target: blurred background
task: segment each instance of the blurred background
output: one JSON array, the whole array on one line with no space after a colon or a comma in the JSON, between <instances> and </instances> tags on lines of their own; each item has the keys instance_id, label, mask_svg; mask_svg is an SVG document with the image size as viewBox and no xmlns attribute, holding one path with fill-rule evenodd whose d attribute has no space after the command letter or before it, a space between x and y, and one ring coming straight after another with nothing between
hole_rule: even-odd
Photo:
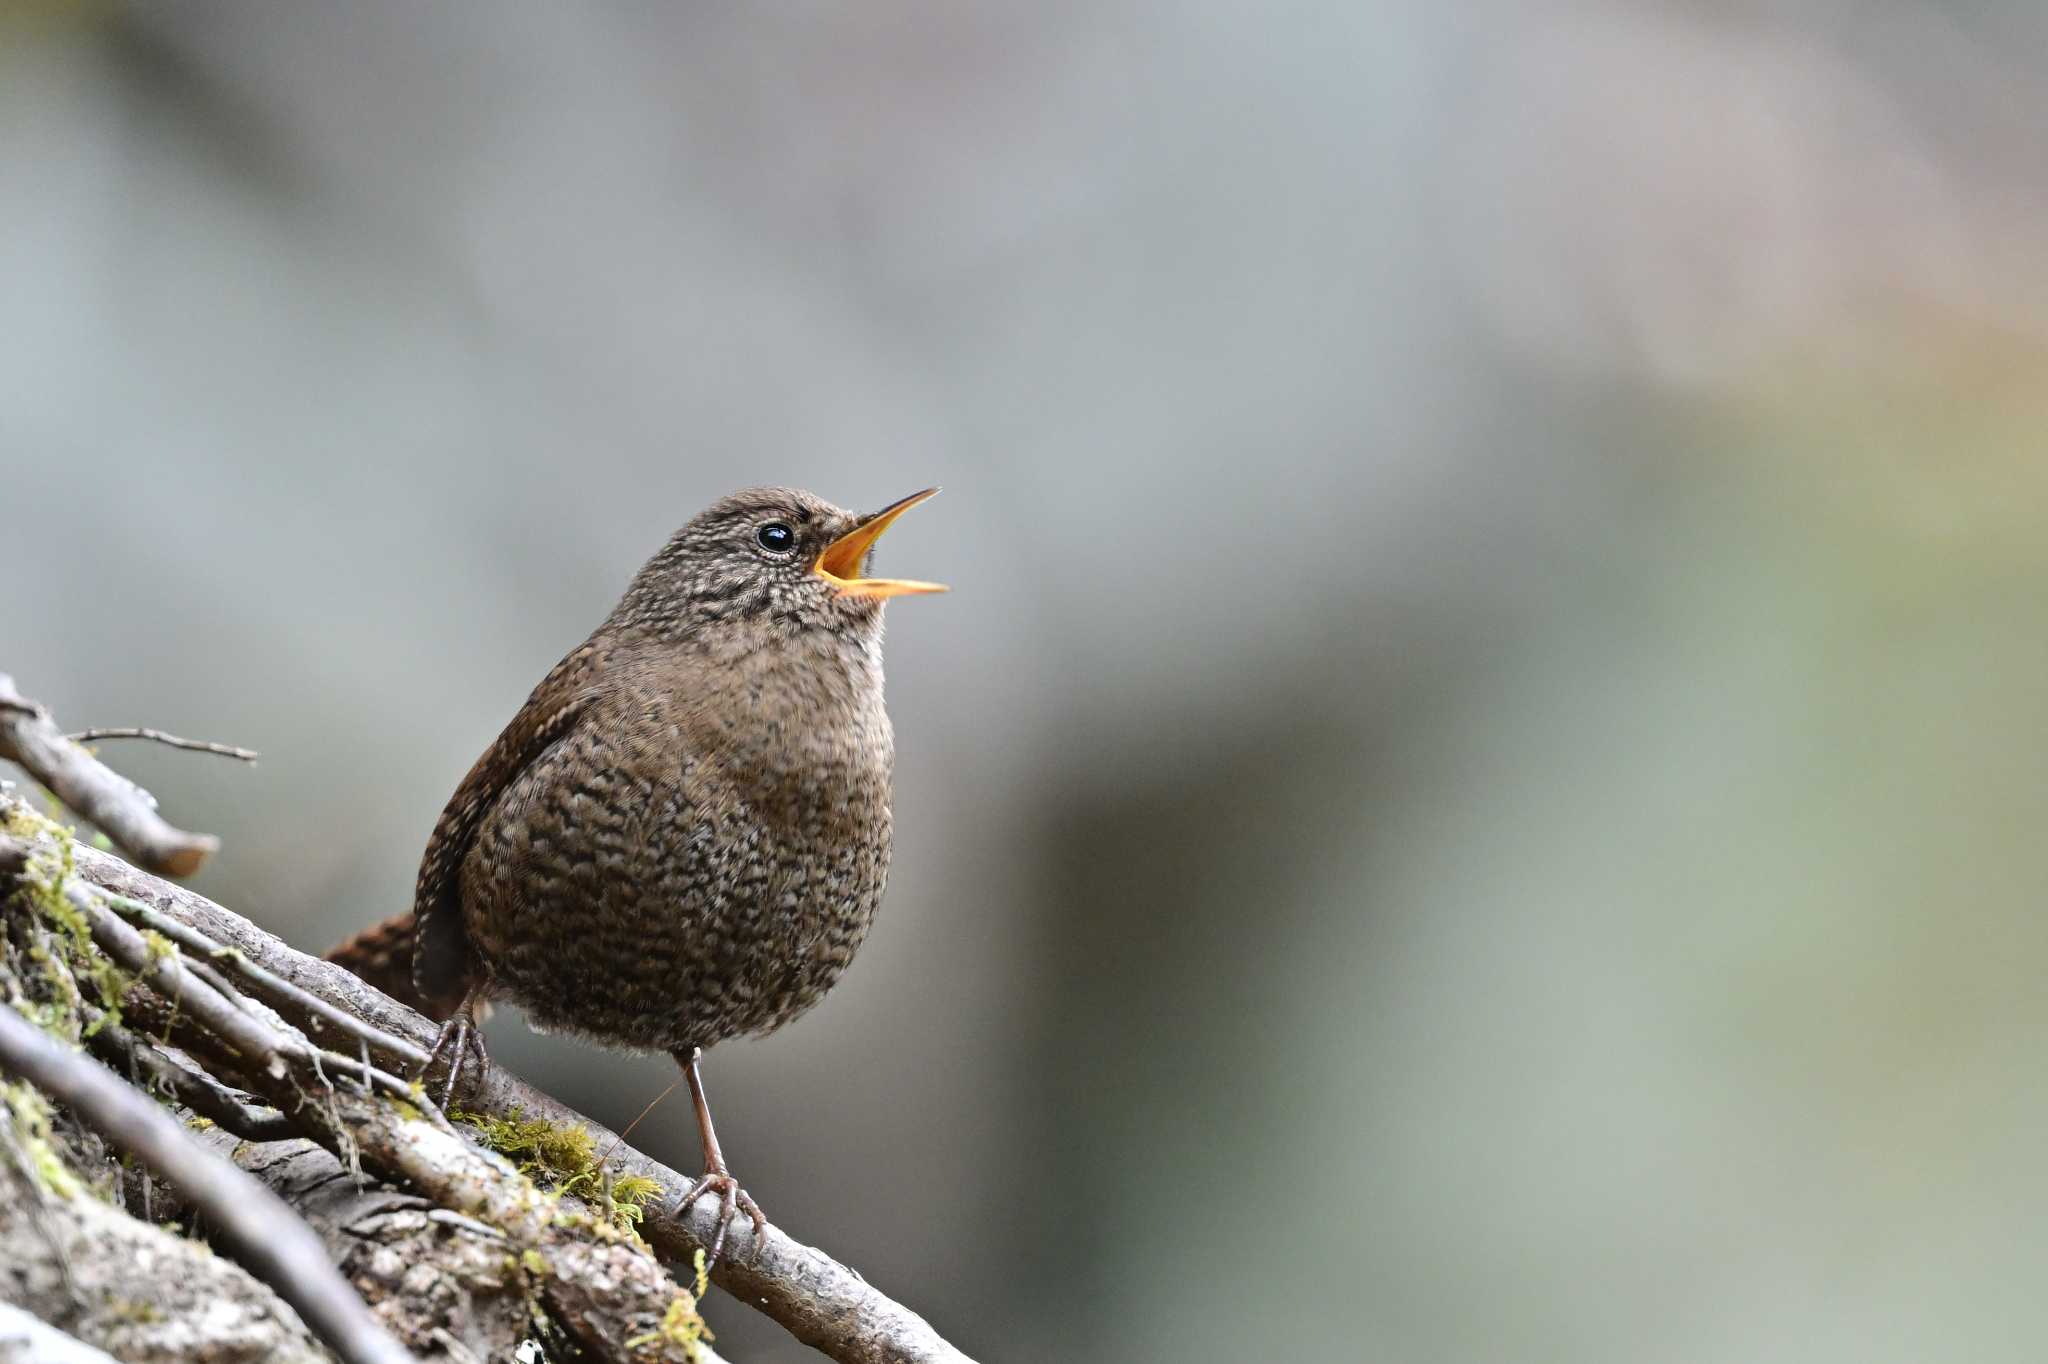
<instances>
[{"instance_id":1,"label":"blurred background","mask_svg":"<svg viewBox=\"0 0 2048 1364\"><path fill-rule=\"evenodd\" d=\"M885 545L882 568L955 586L889 611L899 841L888 905L858 965L825 1006L779 1036L719 1048L707 1073L734 1168L782 1225L847 1259L983 1360L2031 1361L2048 1339L2047 917L2048 471L2048 11L2021 0L1227 3L307 4L162 0L144 5L10 4L0 25L0 664L69 724L149 724L262 749L257 769L129 745L111 756L226 848L197 885L312 950L403 906L432 820L472 759L675 525L736 486L788 481L860 508L945 484ZM668 1083L671 1068L532 1035L501 1013L495 1054L615 1126ZM710 1315L734 1360L810 1357L734 1303ZM695 1159L687 1105L671 1099L635 1137L685 1168Z\"/></svg>"}]
</instances>

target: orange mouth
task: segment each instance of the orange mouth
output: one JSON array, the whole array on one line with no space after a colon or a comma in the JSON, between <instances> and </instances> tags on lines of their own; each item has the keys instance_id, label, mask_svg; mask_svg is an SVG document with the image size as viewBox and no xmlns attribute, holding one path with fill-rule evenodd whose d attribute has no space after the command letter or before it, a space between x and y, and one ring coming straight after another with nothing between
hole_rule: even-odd
<instances>
[{"instance_id":1,"label":"orange mouth","mask_svg":"<svg viewBox=\"0 0 2048 1364\"><path fill-rule=\"evenodd\" d=\"M861 564L877 540L902 513L936 495L940 489L933 487L902 499L869 517L828 546L818 558L812 570L828 582L841 597L881 598L948 591L946 585L912 580L862 577Z\"/></svg>"}]
</instances>

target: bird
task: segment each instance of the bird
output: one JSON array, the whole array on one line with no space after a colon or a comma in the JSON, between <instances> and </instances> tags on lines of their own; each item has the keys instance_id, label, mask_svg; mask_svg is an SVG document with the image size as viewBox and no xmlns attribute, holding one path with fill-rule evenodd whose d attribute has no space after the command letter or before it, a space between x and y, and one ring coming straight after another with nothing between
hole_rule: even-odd
<instances>
[{"instance_id":1,"label":"bird","mask_svg":"<svg viewBox=\"0 0 2048 1364\"><path fill-rule=\"evenodd\" d=\"M741 1210L762 1230L766 1219L731 1174L716 1136L698 1065L703 1051L733 1036L769 1034L815 1006L842 976L866 938L884 893L891 852L894 737L884 698L883 611L890 598L946 591L937 583L869 576L875 543L900 515L939 492L931 487L861 516L793 487L759 487L728 495L689 520L639 570L610 614L548 673L455 790L435 825L420 864L411 911L361 932L327 955L443 1023L427 1067L446 1059L451 1095L467 1052L482 1058L479 1012L491 1002L516 1003L536 1030L572 1034L615 1049L672 1055L688 1083L702 1146L703 1173L677 1206L683 1212L709 1192L720 1199L712 1262Z\"/></svg>"}]
</instances>

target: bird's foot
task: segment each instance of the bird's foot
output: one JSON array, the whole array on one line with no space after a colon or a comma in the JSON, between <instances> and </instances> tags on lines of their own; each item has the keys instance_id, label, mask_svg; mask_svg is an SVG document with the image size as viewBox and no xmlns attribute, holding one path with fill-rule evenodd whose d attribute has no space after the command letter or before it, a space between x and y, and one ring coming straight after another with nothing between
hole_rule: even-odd
<instances>
[{"instance_id":1,"label":"bird's foot","mask_svg":"<svg viewBox=\"0 0 2048 1364\"><path fill-rule=\"evenodd\" d=\"M674 1211L678 1217L686 1216L699 1199L708 1193L716 1193L721 1203L715 1234L707 1253L704 1269L707 1274L720 1258L724 1249L729 1228L738 1214L743 1210L752 1222L755 1247L759 1245L768 1222L758 1205L740 1186L736 1179L723 1169L707 1172L680 1199Z\"/></svg>"},{"instance_id":2,"label":"bird's foot","mask_svg":"<svg viewBox=\"0 0 2048 1364\"><path fill-rule=\"evenodd\" d=\"M476 1074L481 1074L488 1063L483 1037L473 1018L473 1011L466 1005L444 1022L416 1078L425 1084L435 1067L447 1058L446 1076L439 1101L440 1107L445 1111L453 1099L466 1060L474 1060Z\"/></svg>"}]
</instances>

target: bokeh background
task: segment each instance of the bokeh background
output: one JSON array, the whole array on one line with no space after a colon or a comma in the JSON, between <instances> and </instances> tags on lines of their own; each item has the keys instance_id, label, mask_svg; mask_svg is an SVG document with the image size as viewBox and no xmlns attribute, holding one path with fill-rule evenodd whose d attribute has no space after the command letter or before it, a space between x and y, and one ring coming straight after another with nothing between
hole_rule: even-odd
<instances>
[{"instance_id":1,"label":"bokeh background","mask_svg":"<svg viewBox=\"0 0 2048 1364\"><path fill-rule=\"evenodd\" d=\"M2023 0L1574 0L648 5L154 2L10 5L0 26L0 664L71 723L144 723L261 748L257 769L131 746L117 759L226 849L197 884L311 949L405 905L424 835L466 765L674 525L737 485L790 481L864 508L934 482L948 491L892 533L882 564L956 589L890 609L899 845L887 909L850 979L798 1027L713 1053L708 1077L736 1168L780 1222L850 1260L984 1360L2032 1361L2048 1341L2047 917L2048 701L2048 10ZM616 1125L670 1080L668 1067L534 1036L501 1014L496 1054ZM711 1315L734 1359L793 1362L806 1353L729 1301ZM687 1107L671 1100L638 1134L668 1160L693 1159Z\"/></svg>"}]
</instances>

